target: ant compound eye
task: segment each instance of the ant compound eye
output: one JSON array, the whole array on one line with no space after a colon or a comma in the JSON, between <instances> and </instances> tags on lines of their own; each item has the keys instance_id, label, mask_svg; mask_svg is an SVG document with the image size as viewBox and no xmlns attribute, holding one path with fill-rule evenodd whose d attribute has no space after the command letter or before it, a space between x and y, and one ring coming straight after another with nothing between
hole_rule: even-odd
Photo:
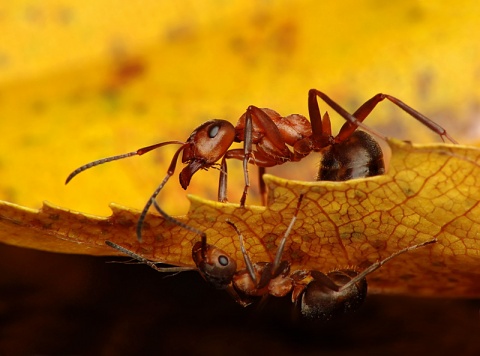
<instances>
[{"instance_id":1,"label":"ant compound eye","mask_svg":"<svg viewBox=\"0 0 480 356\"><path fill-rule=\"evenodd\" d=\"M224 251L212 245L204 244L201 242L197 242L192 249L192 257L200 273L204 279L218 289L226 289L231 283L237 267L236 262L229 257Z\"/></svg>"},{"instance_id":2,"label":"ant compound eye","mask_svg":"<svg viewBox=\"0 0 480 356\"><path fill-rule=\"evenodd\" d=\"M214 125L213 128L212 126L208 132L208 136L211 138L212 138L216 137L220 129L220 125Z\"/></svg>"},{"instance_id":3,"label":"ant compound eye","mask_svg":"<svg viewBox=\"0 0 480 356\"><path fill-rule=\"evenodd\" d=\"M220 265L225 267L226 266L229 264L229 260L227 256L223 255L220 255L218 258L218 262Z\"/></svg>"}]
</instances>

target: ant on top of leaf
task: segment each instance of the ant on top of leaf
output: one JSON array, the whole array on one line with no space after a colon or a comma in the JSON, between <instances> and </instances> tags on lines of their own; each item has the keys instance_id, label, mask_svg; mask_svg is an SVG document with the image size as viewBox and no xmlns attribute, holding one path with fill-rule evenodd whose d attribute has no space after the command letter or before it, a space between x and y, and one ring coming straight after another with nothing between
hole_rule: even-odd
<instances>
[{"instance_id":1,"label":"ant on top of leaf","mask_svg":"<svg viewBox=\"0 0 480 356\"><path fill-rule=\"evenodd\" d=\"M302 115L294 114L284 117L273 110L249 106L235 126L224 120L211 120L202 124L194 130L186 141L168 141L141 148L135 151L94 161L77 168L68 176L66 183L81 172L92 167L108 162L146 153L163 146L177 143L181 147L175 152L165 177L146 203L137 225L137 236L141 242L141 229L146 215L152 203L169 179L174 174L178 158L182 152L182 163L186 164L179 175L180 184L186 190L193 176L198 170L213 167L221 158L218 192L218 201L227 202L227 159L242 160L245 184L240 203L244 207L250 183L248 168L248 164L253 164L259 167L260 177L265 173L265 168L301 160L312 152L321 152L322 156L317 180L329 180L338 181L384 174L383 154L380 147L370 134L383 138L383 136L363 124L363 122L380 101L387 99L443 138L456 142L442 127L395 97L385 94L377 94L359 107L352 115L321 91L312 88L308 94L308 106L310 121ZM329 115L326 111L322 118L317 98L321 99L346 120L337 135L333 137ZM229 149L234 142L243 142L243 149ZM260 190L264 202L265 200L265 185L260 178ZM366 131L357 131L358 126Z\"/></svg>"},{"instance_id":2,"label":"ant on top of leaf","mask_svg":"<svg viewBox=\"0 0 480 356\"><path fill-rule=\"evenodd\" d=\"M351 268L347 269L339 269L328 273L312 270L290 270L290 262L282 259L283 252L289 236L297 219L304 195L300 195L294 214L279 244L274 260L267 262L252 262L245 247L243 235L232 221L226 221L237 234L246 269L237 270L237 262L224 251L213 245L208 244L206 233L183 223L168 215L161 209L156 201L152 199L152 203L158 212L166 219L200 236L200 241L196 242L192 249L192 258L196 267L158 267L156 263L110 241L106 241L107 245L143 263L160 272L180 272L188 270L196 270L210 284L216 288L226 290L232 295L236 302L244 307L250 305L255 297L265 298L269 296L283 297L291 293L291 299L302 317L314 320L326 321L336 316L357 310L363 303L367 294L367 276L398 255L414 250L437 241L433 239L401 249L387 257L374 263L361 272Z\"/></svg>"}]
</instances>

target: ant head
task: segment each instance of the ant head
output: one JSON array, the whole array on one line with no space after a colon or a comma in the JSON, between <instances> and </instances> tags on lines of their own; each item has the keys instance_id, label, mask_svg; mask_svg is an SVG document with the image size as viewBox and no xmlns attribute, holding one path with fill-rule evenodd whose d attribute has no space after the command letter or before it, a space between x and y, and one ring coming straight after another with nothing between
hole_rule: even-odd
<instances>
[{"instance_id":1,"label":"ant head","mask_svg":"<svg viewBox=\"0 0 480 356\"><path fill-rule=\"evenodd\" d=\"M179 177L181 185L186 190L194 173L203 168L208 168L225 155L228 150L234 141L235 137L235 128L230 122L223 120L212 120L204 123L192 132L183 151L182 162L188 162L188 164L181 172Z\"/></svg>"},{"instance_id":2,"label":"ant head","mask_svg":"<svg viewBox=\"0 0 480 356\"><path fill-rule=\"evenodd\" d=\"M158 204L153 198L151 201L156 210L167 220L185 229L197 234L201 237L201 241L196 242L192 249L192 258L199 272L205 280L213 285L216 289L226 289L231 283L237 268L236 262L226 253L222 250L214 246L207 243L207 236L204 232L182 222L167 214Z\"/></svg>"},{"instance_id":3,"label":"ant head","mask_svg":"<svg viewBox=\"0 0 480 356\"><path fill-rule=\"evenodd\" d=\"M218 289L226 289L231 283L237 268L236 262L226 253L222 250L212 245L207 244L203 241L199 241L194 246L192 250L192 257L200 273L204 279Z\"/></svg>"}]
</instances>

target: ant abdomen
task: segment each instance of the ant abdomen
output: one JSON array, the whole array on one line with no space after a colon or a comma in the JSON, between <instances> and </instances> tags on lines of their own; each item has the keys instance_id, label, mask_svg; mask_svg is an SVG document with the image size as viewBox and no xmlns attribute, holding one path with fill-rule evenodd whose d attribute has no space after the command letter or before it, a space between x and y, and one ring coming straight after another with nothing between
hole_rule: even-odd
<instances>
[{"instance_id":1,"label":"ant abdomen","mask_svg":"<svg viewBox=\"0 0 480 356\"><path fill-rule=\"evenodd\" d=\"M299 306L302 316L308 319L320 321L327 321L335 317L355 311L364 303L367 295L367 283L366 278L356 279L358 273L353 270L337 270L327 274L317 271L310 271L302 276L303 280L298 282L301 284L308 283L300 293L299 298ZM352 283L353 278L357 280Z\"/></svg>"},{"instance_id":2,"label":"ant abdomen","mask_svg":"<svg viewBox=\"0 0 480 356\"><path fill-rule=\"evenodd\" d=\"M364 178L384 174L385 168L382 150L380 146L371 135L363 131L355 131L349 138L343 141L327 147L322 150L322 156L319 171L317 177L317 181L344 181L357 178Z\"/></svg>"}]
</instances>

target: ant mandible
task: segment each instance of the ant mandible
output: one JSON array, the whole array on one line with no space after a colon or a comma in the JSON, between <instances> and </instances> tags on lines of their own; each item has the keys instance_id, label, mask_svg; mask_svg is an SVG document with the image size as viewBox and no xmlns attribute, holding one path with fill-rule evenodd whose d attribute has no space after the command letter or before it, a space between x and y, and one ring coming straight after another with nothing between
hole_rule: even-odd
<instances>
[{"instance_id":1,"label":"ant mandible","mask_svg":"<svg viewBox=\"0 0 480 356\"><path fill-rule=\"evenodd\" d=\"M237 263L227 253L213 245L207 244L207 237L205 233L181 222L168 215L161 209L156 201L152 200L153 207L168 220L201 236L201 240L192 247L192 259L197 267L159 267L153 262L125 248L110 241L104 242L109 246L143 263L160 272L179 272L189 270L197 270L206 281L216 288L226 290L231 294L237 303L245 307L251 304L253 297L265 297L269 296L284 297L291 292L291 299L304 318L325 321L339 315L357 310L365 301L367 293L367 285L366 276L378 269L390 260L404 253L436 242L436 239L431 240L402 249L375 263L360 273L353 269L340 269L328 273L312 270L298 270L290 272L290 262L281 259L289 235L296 221L303 197L303 193L299 198L295 212L280 242L273 262L264 262L252 263L244 244L243 236L235 224L229 220L225 221L233 227L239 239L240 248L247 268L237 271Z\"/></svg>"},{"instance_id":2,"label":"ant mandible","mask_svg":"<svg viewBox=\"0 0 480 356\"><path fill-rule=\"evenodd\" d=\"M242 160L245 184L239 206L244 206L250 185L248 163L260 166L260 177L265 173L265 168L301 160L312 152L322 152L323 156L317 180L345 180L382 174L384 170L383 155L379 146L369 134L356 130L358 126L383 139L384 137L362 123L380 101L387 99L442 137L456 143L445 129L395 97L385 94L377 94L358 108L353 115L349 113L325 94L315 89L311 89L308 94L308 106L310 122L303 115L295 114L284 117L270 109L262 109L250 105L235 127L230 122L223 120L212 120L204 123L195 129L186 141L168 141L141 148L133 152L97 160L77 168L67 177L66 184L74 177L85 170L104 163L146 153L163 146L173 144L181 145L172 158L166 176L148 200L142 212L137 225L137 237L141 242L141 229L148 210L154 200L174 173L179 155L183 152L182 162L187 164L179 174L180 185L186 190L192 177L198 170L212 168L221 157L218 193L218 201L227 202L227 159ZM317 98L318 96L347 121L336 136L332 136L331 123L327 112L321 116ZM243 142L243 149L230 149L233 142ZM265 196L265 186L260 178L260 190L264 202Z\"/></svg>"}]
</instances>

